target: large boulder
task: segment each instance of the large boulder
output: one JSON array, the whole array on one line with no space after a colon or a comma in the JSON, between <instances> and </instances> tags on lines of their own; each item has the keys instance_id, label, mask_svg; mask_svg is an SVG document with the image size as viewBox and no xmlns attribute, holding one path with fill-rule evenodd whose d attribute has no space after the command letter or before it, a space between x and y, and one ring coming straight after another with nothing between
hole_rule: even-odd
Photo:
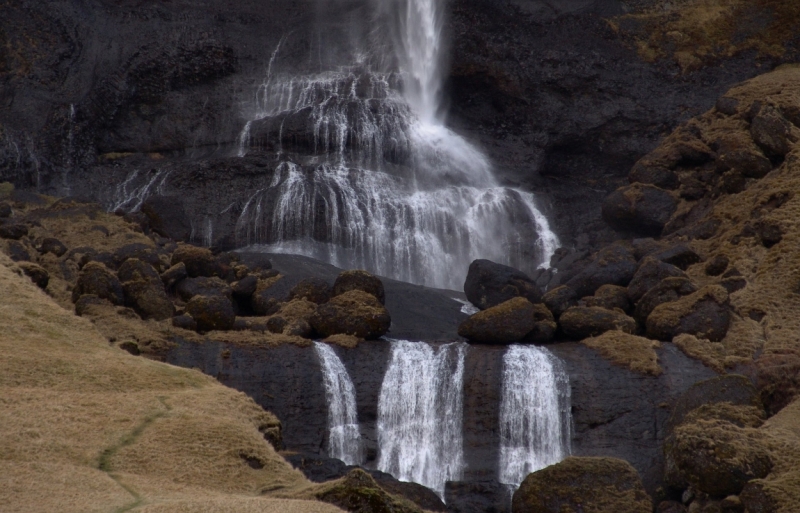
<instances>
[{"instance_id":1,"label":"large boulder","mask_svg":"<svg viewBox=\"0 0 800 513\"><path fill-rule=\"evenodd\" d=\"M97 262L89 262L82 269L79 275L75 286L72 292L72 299L75 303L83 294L92 294L102 299L106 299L116 305L124 305L124 293L122 285L118 278L104 264Z\"/></svg>"},{"instance_id":2,"label":"large boulder","mask_svg":"<svg viewBox=\"0 0 800 513\"><path fill-rule=\"evenodd\" d=\"M327 303L318 306L315 312L309 320L312 327L315 331L324 336L329 336L337 334L346 334L366 339L374 339L378 338L387 332L391 323L391 317L386 309L375 296L361 290L351 290L333 298Z\"/></svg>"},{"instance_id":3,"label":"large boulder","mask_svg":"<svg viewBox=\"0 0 800 513\"><path fill-rule=\"evenodd\" d=\"M163 286L160 281L155 283L151 281L141 280L139 279L123 283L123 288L125 295L125 304L132 309L144 319L148 319L163 320L172 317L174 310L174 306L167 296Z\"/></svg>"},{"instance_id":4,"label":"large boulder","mask_svg":"<svg viewBox=\"0 0 800 513\"><path fill-rule=\"evenodd\" d=\"M333 285L332 296L338 296L353 290L360 290L368 293L376 297L381 304L385 304L385 293L383 284L379 278L363 270L351 270L344 271L338 275Z\"/></svg>"},{"instance_id":5,"label":"large boulder","mask_svg":"<svg viewBox=\"0 0 800 513\"><path fill-rule=\"evenodd\" d=\"M7 239L15 240L19 240L23 237L28 236L28 227L22 224L8 224L4 225L0 225L0 238Z\"/></svg>"},{"instance_id":6,"label":"large boulder","mask_svg":"<svg viewBox=\"0 0 800 513\"><path fill-rule=\"evenodd\" d=\"M208 296L196 295L189 300L186 306L186 311L196 322L198 331L227 330L233 328L235 320L235 315L231 301L227 297L218 295L214 296Z\"/></svg>"},{"instance_id":7,"label":"large boulder","mask_svg":"<svg viewBox=\"0 0 800 513\"><path fill-rule=\"evenodd\" d=\"M118 268L117 275L121 282L138 281L145 281L163 287L159 273L151 265L136 258L129 258Z\"/></svg>"},{"instance_id":8,"label":"large boulder","mask_svg":"<svg viewBox=\"0 0 800 513\"><path fill-rule=\"evenodd\" d=\"M636 330L636 322L619 310L610 310L599 307L573 307L565 312L560 318L559 322L564 333L571 338L578 340L585 338L599 335L607 331L617 330L633 334Z\"/></svg>"},{"instance_id":9,"label":"large boulder","mask_svg":"<svg viewBox=\"0 0 800 513\"><path fill-rule=\"evenodd\" d=\"M542 301L542 292L533 280L526 274L514 268L483 259L473 261L470 265L464 286L465 295L470 302L478 308L482 310L495 306L516 297L522 297L535 304Z\"/></svg>"},{"instance_id":10,"label":"large boulder","mask_svg":"<svg viewBox=\"0 0 800 513\"><path fill-rule=\"evenodd\" d=\"M141 211L145 214L149 222L149 226L153 231L162 236L177 241L185 242L189 240L192 230L190 221L184 209L182 200L176 196L151 196L145 200L141 207Z\"/></svg>"},{"instance_id":11,"label":"large boulder","mask_svg":"<svg viewBox=\"0 0 800 513\"><path fill-rule=\"evenodd\" d=\"M630 308L630 303L627 292L627 288L615 285L604 285L596 290L594 295L582 298L581 302L587 306L593 306L605 308L611 310L618 309L626 311Z\"/></svg>"},{"instance_id":12,"label":"large boulder","mask_svg":"<svg viewBox=\"0 0 800 513\"><path fill-rule=\"evenodd\" d=\"M663 280L670 277L681 277L686 278L685 273L675 266L652 257L647 256L642 260L635 274L627 288L628 297L635 303L639 301L644 294Z\"/></svg>"},{"instance_id":13,"label":"large boulder","mask_svg":"<svg viewBox=\"0 0 800 513\"><path fill-rule=\"evenodd\" d=\"M330 300L333 294L333 290L326 280L319 278L312 278L305 278L296 284L291 290L288 297L290 301L296 299L306 299L312 303L321 304L325 303ZM344 289L347 284L352 285L356 280L355 276L350 275L350 278L344 278L341 282L337 279L340 284L340 290ZM377 293L381 293L383 289L382 282L379 287L373 285L372 289ZM361 277L364 282L368 280L365 278ZM379 284L379 279L375 278ZM379 300L381 299L376 295Z\"/></svg>"},{"instance_id":14,"label":"large boulder","mask_svg":"<svg viewBox=\"0 0 800 513\"><path fill-rule=\"evenodd\" d=\"M647 318L656 307L662 304L672 302L677 300L681 297L694 293L698 290L695 284L687 278L683 277L671 277L663 280L644 294L639 300L636 305L633 316L640 323L645 324Z\"/></svg>"},{"instance_id":15,"label":"large boulder","mask_svg":"<svg viewBox=\"0 0 800 513\"><path fill-rule=\"evenodd\" d=\"M66 246L62 242L55 238L47 237L42 240L38 248L38 251L43 254L50 253L54 254L56 257L60 257L64 255L67 251Z\"/></svg>"},{"instance_id":16,"label":"large boulder","mask_svg":"<svg viewBox=\"0 0 800 513\"><path fill-rule=\"evenodd\" d=\"M659 235L677 208L677 201L673 195L666 191L655 186L635 183L621 188L612 193L602 202L602 217L609 225L618 230L646 235Z\"/></svg>"},{"instance_id":17,"label":"large boulder","mask_svg":"<svg viewBox=\"0 0 800 513\"><path fill-rule=\"evenodd\" d=\"M730 310L727 291L719 285L709 285L694 293L672 302L659 305L651 312L646 321L647 336L657 339L670 341L678 334L686 333L713 341L720 341L727 333L730 323Z\"/></svg>"},{"instance_id":18,"label":"large boulder","mask_svg":"<svg viewBox=\"0 0 800 513\"><path fill-rule=\"evenodd\" d=\"M569 457L561 462L528 475L513 495L512 506L512 513L579 513L583 512L610 513L652 513L653 504L645 490L637 472L627 461L613 458L581 457Z\"/></svg>"},{"instance_id":19,"label":"large boulder","mask_svg":"<svg viewBox=\"0 0 800 513\"><path fill-rule=\"evenodd\" d=\"M225 271L221 265L209 249L194 246L186 244L180 244L172 254L171 263L173 266L181 262L185 264L188 276L193 277L210 277L214 276L225 277Z\"/></svg>"},{"instance_id":20,"label":"large boulder","mask_svg":"<svg viewBox=\"0 0 800 513\"><path fill-rule=\"evenodd\" d=\"M637 262L630 249L619 244L613 244L598 251L590 263L564 283L571 288L580 297L593 295L598 288L607 284L622 286L627 286L637 270Z\"/></svg>"},{"instance_id":21,"label":"large boulder","mask_svg":"<svg viewBox=\"0 0 800 513\"><path fill-rule=\"evenodd\" d=\"M482 480L480 481L446 481L444 494L448 513L457 513L494 512L499 513L508 512L509 486L496 481Z\"/></svg>"},{"instance_id":22,"label":"large boulder","mask_svg":"<svg viewBox=\"0 0 800 513\"><path fill-rule=\"evenodd\" d=\"M545 305L541 303L533 304L534 308L534 324L533 329L523 338L523 342L540 343L538 344L550 342L555 337L558 326L552 313Z\"/></svg>"},{"instance_id":23,"label":"large boulder","mask_svg":"<svg viewBox=\"0 0 800 513\"><path fill-rule=\"evenodd\" d=\"M545 306L551 311L555 318L559 318L565 311L577 304L578 295L570 286L562 285L549 290L542 296L542 300Z\"/></svg>"},{"instance_id":24,"label":"large boulder","mask_svg":"<svg viewBox=\"0 0 800 513\"><path fill-rule=\"evenodd\" d=\"M285 278L281 276L274 276L269 278L259 279L257 282L255 291L251 294L251 303L253 311L258 315L271 315L279 310L281 303L287 300L292 287L291 283Z\"/></svg>"},{"instance_id":25,"label":"large boulder","mask_svg":"<svg viewBox=\"0 0 800 513\"><path fill-rule=\"evenodd\" d=\"M506 344L520 340L533 330L536 323L535 315L536 310L533 304L527 299L523 297L515 297L498 305L488 308L473 315L464 321L458 328L458 334L471 342L487 344Z\"/></svg>"}]
</instances>

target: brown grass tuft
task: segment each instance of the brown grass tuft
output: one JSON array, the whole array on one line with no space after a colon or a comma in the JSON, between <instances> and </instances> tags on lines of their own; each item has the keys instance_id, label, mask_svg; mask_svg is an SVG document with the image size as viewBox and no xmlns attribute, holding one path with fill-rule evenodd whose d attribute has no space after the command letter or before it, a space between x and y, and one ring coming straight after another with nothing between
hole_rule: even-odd
<instances>
[{"instance_id":1,"label":"brown grass tuft","mask_svg":"<svg viewBox=\"0 0 800 513\"><path fill-rule=\"evenodd\" d=\"M608 331L599 336L585 339L581 343L597 351L602 356L617 365L626 367L632 371L647 375L658 376L664 371L658 364L658 357L655 349L661 347L660 342L618 331Z\"/></svg>"}]
</instances>

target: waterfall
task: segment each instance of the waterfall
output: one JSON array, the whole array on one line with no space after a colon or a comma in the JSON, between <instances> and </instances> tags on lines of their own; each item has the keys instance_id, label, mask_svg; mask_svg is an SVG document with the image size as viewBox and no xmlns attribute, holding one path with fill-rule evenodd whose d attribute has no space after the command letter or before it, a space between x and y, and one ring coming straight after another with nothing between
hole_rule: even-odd
<instances>
[{"instance_id":1,"label":"waterfall","mask_svg":"<svg viewBox=\"0 0 800 513\"><path fill-rule=\"evenodd\" d=\"M325 343L315 342L314 346L322 367L323 378L328 408L328 426L329 430L328 445L328 457L336 458L349 465L358 465L362 463L361 441L356 406L355 390L352 382L342 362L333 349Z\"/></svg>"},{"instance_id":2,"label":"waterfall","mask_svg":"<svg viewBox=\"0 0 800 513\"><path fill-rule=\"evenodd\" d=\"M530 473L560 461L570 454L570 430L571 426L569 377L564 370L562 362L546 349L530 345L512 345L507 348L503 360L503 375L502 398L500 408L500 434L501 442L498 481L516 487Z\"/></svg>"},{"instance_id":3,"label":"waterfall","mask_svg":"<svg viewBox=\"0 0 800 513\"><path fill-rule=\"evenodd\" d=\"M249 193L235 228L236 244L263 251L305 254L345 268L363 268L388 277L439 288L461 289L470 261L483 257L531 272L540 266L547 266L558 242L530 192L499 186L489 162L480 150L444 125L441 112L443 48L442 34L445 2L438 0L376 0L373 32L376 40L365 44L371 49L354 51L350 61L335 68L311 74L282 73L280 51L288 36L283 36L270 57L264 82L258 87L250 114L239 138L238 156L262 152L279 155L279 160L261 186Z\"/></svg>"},{"instance_id":4,"label":"waterfall","mask_svg":"<svg viewBox=\"0 0 800 513\"><path fill-rule=\"evenodd\" d=\"M446 344L436 347L425 343L393 340L391 344L391 358L380 392L378 410L378 436L379 450L378 469L391 474L401 480L419 483L443 496L445 481L461 479L464 466L462 424L463 403L462 394L466 345L461 343Z\"/></svg>"}]
</instances>

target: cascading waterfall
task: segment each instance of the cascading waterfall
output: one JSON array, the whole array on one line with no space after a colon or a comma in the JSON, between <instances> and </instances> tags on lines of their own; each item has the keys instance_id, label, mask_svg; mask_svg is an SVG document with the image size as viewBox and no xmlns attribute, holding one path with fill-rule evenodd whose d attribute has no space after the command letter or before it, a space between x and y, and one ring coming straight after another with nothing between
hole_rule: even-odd
<instances>
[{"instance_id":1,"label":"cascading waterfall","mask_svg":"<svg viewBox=\"0 0 800 513\"><path fill-rule=\"evenodd\" d=\"M357 267L402 280L441 288L460 289L470 261L485 257L529 271L548 262L558 243L530 193L498 186L486 157L476 148L444 126L441 118L443 1L433 0L376 1L376 23L393 35L391 45L373 44L373 55L360 51L348 65L321 73L299 76L278 72L277 56L285 37L271 55L266 78L254 97L254 112L239 136L239 155L262 151L278 153L281 161L263 187L251 193L237 222L237 242L267 251L301 253L347 268Z\"/></svg>"},{"instance_id":2,"label":"cascading waterfall","mask_svg":"<svg viewBox=\"0 0 800 513\"><path fill-rule=\"evenodd\" d=\"M342 362L331 346L315 341L314 346L322 367L323 378L328 408L328 426L329 430L328 445L328 456L339 459L349 465L357 465L362 463L362 447L359 426L357 416L355 390L352 382Z\"/></svg>"},{"instance_id":3,"label":"cascading waterfall","mask_svg":"<svg viewBox=\"0 0 800 513\"><path fill-rule=\"evenodd\" d=\"M498 481L516 487L530 473L563 460L570 452L571 423L569 378L564 370L562 362L546 349L530 345L512 345L507 348L503 360L503 375L502 398L500 408L500 434L501 442Z\"/></svg>"},{"instance_id":4,"label":"cascading waterfall","mask_svg":"<svg viewBox=\"0 0 800 513\"><path fill-rule=\"evenodd\" d=\"M401 480L419 483L443 496L445 481L461 479L464 466L462 425L463 411L463 380L466 345L461 343L446 344L436 347L425 343L393 340L390 362L381 387L378 409L378 436L379 450L378 469L391 474Z\"/></svg>"}]
</instances>

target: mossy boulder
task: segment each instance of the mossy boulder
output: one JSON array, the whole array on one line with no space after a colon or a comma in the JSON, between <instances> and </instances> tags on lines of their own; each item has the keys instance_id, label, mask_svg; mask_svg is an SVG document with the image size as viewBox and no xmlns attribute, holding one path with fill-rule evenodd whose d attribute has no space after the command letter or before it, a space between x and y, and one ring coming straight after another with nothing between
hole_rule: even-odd
<instances>
[{"instance_id":1,"label":"mossy boulder","mask_svg":"<svg viewBox=\"0 0 800 513\"><path fill-rule=\"evenodd\" d=\"M318 306L309 320L311 327L318 333L325 337L337 334L346 334L366 339L374 339L378 338L387 332L391 324L390 314L375 296L362 290L350 290L333 298L327 303Z\"/></svg>"},{"instance_id":2,"label":"mossy boulder","mask_svg":"<svg viewBox=\"0 0 800 513\"><path fill-rule=\"evenodd\" d=\"M788 153L793 145L797 140L796 128L785 118L779 110L770 105L763 105L751 121L750 131L754 141L768 156L775 158L782 158Z\"/></svg>"},{"instance_id":3,"label":"mossy boulder","mask_svg":"<svg viewBox=\"0 0 800 513\"><path fill-rule=\"evenodd\" d=\"M51 237L45 237L41 242L38 248L38 251L43 254L50 253L54 254L56 257L60 257L64 255L67 251L67 247L59 240L55 238Z\"/></svg>"},{"instance_id":4,"label":"mossy boulder","mask_svg":"<svg viewBox=\"0 0 800 513\"><path fill-rule=\"evenodd\" d=\"M100 298L105 299L116 305L124 305L124 293L122 285L117 276L101 263L97 262L89 262L84 266L79 274L77 281L72 293L72 299L75 303L83 294L92 294Z\"/></svg>"},{"instance_id":5,"label":"mossy boulder","mask_svg":"<svg viewBox=\"0 0 800 513\"><path fill-rule=\"evenodd\" d=\"M184 301L188 301L195 296L223 296L230 299L232 293L231 288L226 282L217 277L198 277L194 278L187 278L179 282L175 290L179 297Z\"/></svg>"},{"instance_id":6,"label":"mossy boulder","mask_svg":"<svg viewBox=\"0 0 800 513\"><path fill-rule=\"evenodd\" d=\"M652 513L653 506L635 469L626 461L613 458L581 457L569 457L563 461L528 475L512 497L512 513Z\"/></svg>"},{"instance_id":7,"label":"mossy boulder","mask_svg":"<svg viewBox=\"0 0 800 513\"><path fill-rule=\"evenodd\" d=\"M125 295L125 304L136 312L143 319L148 319L163 320L172 317L174 310L174 306L167 296L163 286L158 278L155 282L150 280L137 279L130 281L123 282L123 288Z\"/></svg>"},{"instance_id":8,"label":"mossy boulder","mask_svg":"<svg viewBox=\"0 0 800 513\"><path fill-rule=\"evenodd\" d=\"M717 167L724 170L733 169L737 170L744 176L750 178L762 178L772 170L772 164L747 133L735 131L727 132L717 140L718 150Z\"/></svg>"},{"instance_id":9,"label":"mossy boulder","mask_svg":"<svg viewBox=\"0 0 800 513\"><path fill-rule=\"evenodd\" d=\"M176 264L171 266L160 275L161 280L167 288L171 288L189 276L185 265L182 261Z\"/></svg>"},{"instance_id":10,"label":"mossy boulder","mask_svg":"<svg viewBox=\"0 0 800 513\"><path fill-rule=\"evenodd\" d=\"M681 277L686 278L686 274L677 267L657 259L651 256L647 256L641 261L635 274L627 288L628 297L635 303L647 292L665 278L674 277Z\"/></svg>"},{"instance_id":11,"label":"mossy boulder","mask_svg":"<svg viewBox=\"0 0 800 513\"><path fill-rule=\"evenodd\" d=\"M24 262L24 261L17 264L22 271L27 276L40 288L44 290L47 288L50 278L49 272L40 265L30 262Z\"/></svg>"},{"instance_id":12,"label":"mossy boulder","mask_svg":"<svg viewBox=\"0 0 800 513\"><path fill-rule=\"evenodd\" d=\"M626 311L630 308L630 303L627 292L627 288L615 285L604 285L597 289L593 296L582 298L582 303L586 306L594 306L604 308L611 310L618 309Z\"/></svg>"},{"instance_id":13,"label":"mossy boulder","mask_svg":"<svg viewBox=\"0 0 800 513\"><path fill-rule=\"evenodd\" d=\"M194 246L186 244L179 244L177 248L172 254L171 263L173 266L181 262L185 264L187 272L190 277L210 277L214 276L225 277L225 271L221 265L209 249Z\"/></svg>"},{"instance_id":14,"label":"mossy boulder","mask_svg":"<svg viewBox=\"0 0 800 513\"><path fill-rule=\"evenodd\" d=\"M655 349L661 346L659 342L617 330L610 330L598 336L583 339L581 343L595 350L606 359L617 365L623 366L635 372L646 375L659 376L663 371L658 362L658 356Z\"/></svg>"},{"instance_id":15,"label":"mossy boulder","mask_svg":"<svg viewBox=\"0 0 800 513\"><path fill-rule=\"evenodd\" d=\"M533 305L534 307L534 324L533 328L523 339L524 342L539 343L546 343L551 341L555 337L558 326L551 311L543 303L537 303Z\"/></svg>"},{"instance_id":16,"label":"mossy boulder","mask_svg":"<svg viewBox=\"0 0 800 513\"><path fill-rule=\"evenodd\" d=\"M541 302L542 292L533 280L526 274L515 268L483 259L477 259L470 264L464 286L464 291L469 301L479 309L484 310L498 305L516 297L522 297L533 303Z\"/></svg>"},{"instance_id":17,"label":"mossy boulder","mask_svg":"<svg viewBox=\"0 0 800 513\"><path fill-rule=\"evenodd\" d=\"M631 232L646 235L659 235L677 208L677 201L672 194L656 186L636 183L618 189L610 194L602 203L602 218L613 228L626 232Z\"/></svg>"},{"instance_id":18,"label":"mossy boulder","mask_svg":"<svg viewBox=\"0 0 800 513\"><path fill-rule=\"evenodd\" d=\"M316 304L322 304L328 302L333 294L333 290L326 280L312 277L304 279L297 283L291 290L288 297L290 301L296 299L305 299ZM343 284L347 282L345 278L340 285L340 289L344 288ZM377 286L372 289L379 293ZM382 282L380 288L382 291Z\"/></svg>"},{"instance_id":19,"label":"mossy boulder","mask_svg":"<svg viewBox=\"0 0 800 513\"><path fill-rule=\"evenodd\" d=\"M151 265L136 258L129 258L118 268L117 275L121 282L136 281L144 281L163 287L161 279L159 274Z\"/></svg>"},{"instance_id":20,"label":"mossy boulder","mask_svg":"<svg viewBox=\"0 0 800 513\"><path fill-rule=\"evenodd\" d=\"M600 250L585 267L563 284L574 290L578 297L593 295L598 288L607 284L622 286L627 286L637 270L637 262L631 249L621 244L613 244Z\"/></svg>"},{"instance_id":21,"label":"mossy boulder","mask_svg":"<svg viewBox=\"0 0 800 513\"><path fill-rule=\"evenodd\" d=\"M28 235L28 227L22 224L6 224L4 225L0 225L0 238L14 240L19 240L24 237Z\"/></svg>"},{"instance_id":22,"label":"mossy boulder","mask_svg":"<svg viewBox=\"0 0 800 513\"><path fill-rule=\"evenodd\" d=\"M543 294L542 300L545 305L552 313L557 320L565 311L577 304L578 296L574 289L563 284L562 286L556 287Z\"/></svg>"},{"instance_id":23,"label":"mossy boulder","mask_svg":"<svg viewBox=\"0 0 800 513\"><path fill-rule=\"evenodd\" d=\"M423 513L422 509L406 499L392 495L383 490L368 473L360 469L353 469L341 480L331 482L328 486L324 487L314 495L318 500L332 504L352 513Z\"/></svg>"},{"instance_id":24,"label":"mossy boulder","mask_svg":"<svg viewBox=\"0 0 800 513\"><path fill-rule=\"evenodd\" d=\"M250 302L253 310L257 315L264 316L272 315L278 311L281 303L285 301L291 288L285 279L281 275L267 278L258 279L255 290L251 296Z\"/></svg>"},{"instance_id":25,"label":"mossy boulder","mask_svg":"<svg viewBox=\"0 0 800 513\"><path fill-rule=\"evenodd\" d=\"M382 305L385 304L385 293L383 284L381 280L375 276L363 270L351 270L342 272L338 275L333 285L332 296L339 296L349 291L356 290L363 291L374 296Z\"/></svg>"},{"instance_id":26,"label":"mossy boulder","mask_svg":"<svg viewBox=\"0 0 800 513\"><path fill-rule=\"evenodd\" d=\"M711 285L703 288L694 293L672 302L661 304L654 309L647 318L646 323L647 333L649 337L661 340L670 340L677 335L685 333L690 334L713 341L720 341L726 336L730 323L730 311L727 291L719 285Z\"/></svg>"},{"instance_id":27,"label":"mossy boulder","mask_svg":"<svg viewBox=\"0 0 800 513\"><path fill-rule=\"evenodd\" d=\"M588 337L596 336L611 330L617 330L633 334L636 330L636 322L620 310L610 310L599 307L579 307L570 308L559 319L562 330L568 337L578 340Z\"/></svg>"},{"instance_id":28,"label":"mossy boulder","mask_svg":"<svg viewBox=\"0 0 800 513\"><path fill-rule=\"evenodd\" d=\"M236 318L231 300L224 296L208 296L196 295L187 302L186 309L187 313L196 321L198 330L203 332L214 330L230 330L234 325Z\"/></svg>"},{"instance_id":29,"label":"mossy boulder","mask_svg":"<svg viewBox=\"0 0 800 513\"><path fill-rule=\"evenodd\" d=\"M523 297L515 297L497 305L490 307L471 316L458 327L458 334L473 343L492 344L505 344L521 340L534 329L536 309L530 301Z\"/></svg>"},{"instance_id":30,"label":"mossy boulder","mask_svg":"<svg viewBox=\"0 0 800 513\"><path fill-rule=\"evenodd\" d=\"M633 315L638 322L645 324L648 317L656 307L662 304L676 301L682 297L693 293L698 290L696 285L690 279L683 277L671 277L663 280L644 294L636 304Z\"/></svg>"}]
</instances>

